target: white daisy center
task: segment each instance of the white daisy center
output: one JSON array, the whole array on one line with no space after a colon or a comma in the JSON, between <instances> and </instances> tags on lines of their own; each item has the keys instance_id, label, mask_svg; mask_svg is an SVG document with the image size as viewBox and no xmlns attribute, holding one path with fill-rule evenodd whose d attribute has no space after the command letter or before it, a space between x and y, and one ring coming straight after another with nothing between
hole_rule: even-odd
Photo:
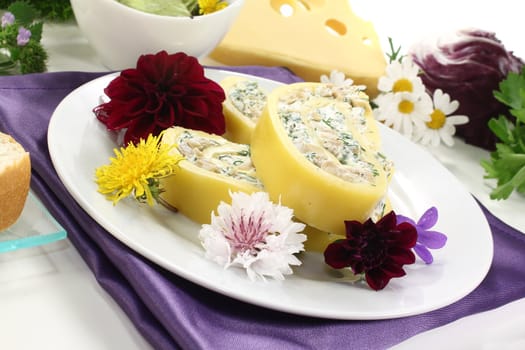
<instances>
[{"instance_id":1,"label":"white daisy center","mask_svg":"<svg viewBox=\"0 0 525 350\"><path fill-rule=\"evenodd\" d=\"M430 114L431 120L425 124L429 127L429 128L437 130L437 129L441 129L444 125L446 121L446 116L440 109L436 109Z\"/></svg>"},{"instance_id":2,"label":"white daisy center","mask_svg":"<svg viewBox=\"0 0 525 350\"><path fill-rule=\"evenodd\" d=\"M398 92L413 92L413 86L412 82L408 79L404 78L402 78L395 81L392 88L392 91L397 93Z\"/></svg>"},{"instance_id":3,"label":"white daisy center","mask_svg":"<svg viewBox=\"0 0 525 350\"><path fill-rule=\"evenodd\" d=\"M398 105L398 109L400 113L406 114L410 114L414 111L414 107L415 107L413 102L409 100L401 100Z\"/></svg>"}]
</instances>

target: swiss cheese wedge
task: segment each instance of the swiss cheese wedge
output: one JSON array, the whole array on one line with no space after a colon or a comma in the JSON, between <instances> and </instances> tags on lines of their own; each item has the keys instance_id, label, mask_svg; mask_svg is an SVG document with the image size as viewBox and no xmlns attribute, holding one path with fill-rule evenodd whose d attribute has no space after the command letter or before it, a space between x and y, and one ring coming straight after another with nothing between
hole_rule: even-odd
<instances>
[{"instance_id":1,"label":"swiss cheese wedge","mask_svg":"<svg viewBox=\"0 0 525 350\"><path fill-rule=\"evenodd\" d=\"M392 164L380 151L380 134L368 103L368 97L357 86L344 86L338 87L317 83L298 83L278 87L269 94L266 107L252 135L252 160L257 170L257 174L272 199L292 208L297 218L316 229L338 235L345 235L345 220L364 220L384 209L388 184L393 170Z\"/></svg>"},{"instance_id":2,"label":"swiss cheese wedge","mask_svg":"<svg viewBox=\"0 0 525 350\"><path fill-rule=\"evenodd\" d=\"M226 98L223 104L223 112L226 124L226 131L223 137L233 142L244 144L250 144L252 133L266 103L267 94L259 85L256 81L240 76L228 76L219 83L225 92Z\"/></svg>"},{"instance_id":3,"label":"swiss cheese wedge","mask_svg":"<svg viewBox=\"0 0 525 350\"><path fill-rule=\"evenodd\" d=\"M372 24L357 16L350 7L349 0L246 0L238 17L222 41L208 56L212 59L226 65L250 65L285 66L307 81L318 82L321 75L328 74L333 70L338 70L354 80L356 84L366 85L368 94L373 98L377 93L377 81L384 73L386 62L378 36Z\"/></svg>"},{"instance_id":4,"label":"swiss cheese wedge","mask_svg":"<svg viewBox=\"0 0 525 350\"><path fill-rule=\"evenodd\" d=\"M212 212L216 210L221 201L230 202L230 191L234 192L239 191L250 193L262 190L262 185L255 175L255 171L250 156L250 149L248 145L232 143L220 136L180 127L173 127L166 130L162 138L163 143L176 145L172 151L186 157L179 164L180 169L172 176L162 179L161 185L165 191L161 195L161 201L170 206L175 208L184 215L200 224L210 223Z\"/></svg>"}]
</instances>

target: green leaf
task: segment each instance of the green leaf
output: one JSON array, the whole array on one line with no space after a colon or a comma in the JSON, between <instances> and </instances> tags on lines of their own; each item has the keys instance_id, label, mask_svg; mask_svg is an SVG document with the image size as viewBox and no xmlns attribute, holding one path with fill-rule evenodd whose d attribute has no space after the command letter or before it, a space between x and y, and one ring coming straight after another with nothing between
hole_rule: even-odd
<instances>
[{"instance_id":1,"label":"green leaf","mask_svg":"<svg viewBox=\"0 0 525 350\"><path fill-rule=\"evenodd\" d=\"M516 191L522 194L525 194L525 183L524 181L521 185L516 188Z\"/></svg>"},{"instance_id":2,"label":"green leaf","mask_svg":"<svg viewBox=\"0 0 525 350\"><path fill-rule=\"evenodd\" d=\"M521 167L525 166L525 154L517 153L507 154L503 159L508 163L509 166Z\"/></svg>"},{"instance_id":3,"label":"green leaf","mask_svg":"<svg viewBox=\"0 0 525 350\"><path fill-rule=\"evenodd\" d=\"M511 184L515 187L519 187L523 185L525 182L525 165L521 167L520 170L515 173L511 180Z\"/></svg>"},{"instance_id":4,"label":"green leaf","mask_svg":"<svg viewBox=\"0 0 525 350\"><path fill-rule=\"evenodd\" d=\"M508 144L498 143L496 145L496 152L498 156L498 158L501 158L503 156L514 153L513 149Z\"/></svg>"},{"instance_id":5,"label":"green leaf","mask_svg":"<svg viewBox=\"0 0 525 350\"><path fill-rule=\"evenodd\" d=\"M514 128L513 133L513 137L515 141L515 149L516 153L525 153L525 125L518 125Z\"/></svg>"},{"instance_id":6,"label":"green leaf","mask_svg":"<svg viewBox=\"0 0 525 350\"><path fill-rule=\"evenodd\" d=\"M488 126L491 131L504 143L508 143L510 139L509 127L511 124L505 116L501 115L500 115L498 119L494 118L491 118L488 123Z\"/></svg>"},{"instance_id":7,"label":"green leaf","mask_svg":"<svg viewBox=\"0 0 525 350\"><path fill-rule=\"evenodd\" d=\"M522 193L525 189L525 166L521 167L519 171L517 171L511 179L503 183L498 183L498 187L493 190L490 195L490 198L499 200L502 199L507 199L512 193L515 189Z\"/></svg>"},{"instance_id":8,"label":"green leaf","mask_svg":"<svg viewBox=\"0 0 525 350\"><path fill-rule=\"evenodd\" d=\"M525 123L525 109L510 109L510 113L517 118L520 122ZM524 99L525 101L525 96Z\"/></svg>"},{"instance_id":9,"label":"green leaf","mask_svg":"<svg viewBox=\"0 0 525 350\"><path fill-rule=\"evenodd\" d=\"M38 42L30 41L27 45L23 47L20 53L19 64L20 62L20 72L23 74L44 72L46 69L47 52L44 49Z\"/></svg>"},{"instance_id":10,"label":"green leaf","mask_svg":"<svg viewBox=\"0 0 525 350\"><path fill-rule=\"evenodd\" d=\"M16 23L21 25L26 26L30 25L39 15L38 11L27 1L15 1L6 9L13 14L15 18Z\"/></svg>"},{"instance_id":11,"label":"green leaf","mask_svg":"<svg viewBox=\"0 0 525 350\"><path fill-rule=\"evenodd\" d=\"M504 80L499 83L499 91L494 91L494 97L501 102L510 107L517 110L525 108L525 99L522 97L525 92L525 65L520 75L514 72L509 72L507 76Z\"/></svg>"},{"instance_id":12,"label":"green leaf","mask_svg":"<svg viewBox=\"0 0 525 350\"><path fill-rule=\"evenodd\" d=\"M490 198L498 200L507 199L510 195L513 192L514 188L511 183L506 183L504 184L499 186L493 190L490 194Z\"/></svg>"},{"instance_id":13,"label":"green leaf","mask_svg":"<svg viewBox=\"0 0 525 350\"><path fill-rule=\"evenodd\" d=\"M65 21L74 18L70 0L32 0L28 2L37 10L40 15L38 17L47 21ZM14 1L10 0L0 0L0 9L6 9Z\"/></svg>"},{"instance_id":14,"label":"green leaf","mask_svg":"<svg viewBox=\"0 0 525 350\"><path fill-rule=\"evenodd\" d=\"M29 29L31 32L31 39L37 41L35 42L40 42L42 37L43 27L43 22L35 22L26 29Z\"/></svg>"},{"instance_id":15,"label":"green leaf","mask_svg":"<svg viewBox=\"0 0 525 350\"><path fill-rule=\"evenodd\" d=\"M492 199L507 199L515 189L519 193L525 193L525 65L520 73L510 72L507 76L499 85L499 91L493 92L495 98L509 108L508 112L516 118L515 123L503 115L499 115L498 118L491 118L488 123L488 127L500 141L496 145L496 150L490 154L490 160L481 160L480 164L485 171L485 178L490 179L496 179L497 183L497 187L489 194Z\"/></svg>"},{"instance_id":16,"label":"green leaf","mask_svg":"<svg viewBox=\"0 0 525 350\"><path fill-rule=\"evenodd\" d=\"M490 160L482 159L480 163L483 168L484 168L486 174L485 174L484 178L491 179L497 178L498 171L497 170L494 166L492 162Z\"/></svg>"},{"instance_id":17,"label":"green leaf","mask_svg":"<svg viewBox=\"0 0 525 350\"><path fill-rule=\"evenodd\" d=\"M20 48L16 47L12 48L11 48L10 52L11 54L11 58L13 61L17 61L19 59L20 53Z\"/></svg>"}]
</instances>

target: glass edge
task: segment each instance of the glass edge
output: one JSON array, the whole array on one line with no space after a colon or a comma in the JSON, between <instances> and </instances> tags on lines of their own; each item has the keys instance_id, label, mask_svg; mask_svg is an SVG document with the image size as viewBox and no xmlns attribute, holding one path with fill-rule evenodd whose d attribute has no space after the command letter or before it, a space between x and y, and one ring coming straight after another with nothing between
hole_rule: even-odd
<instances>
[{"instance_id":1,"label":"glass edge","mask_svg":"<svg viewBox=\"0 0 525 350\"><path fill-rule=\"evenodd\" d=\"M0 242L0 253L14 251L20 249L44 245L61 240L67 237L67 232L64 227L60 224L43 204L36 194L31 189L28 193L28 197L27 200L31 200L52 224L54 225L57 230L53 232L46 233Z\"/></svg>"}]
</instances>

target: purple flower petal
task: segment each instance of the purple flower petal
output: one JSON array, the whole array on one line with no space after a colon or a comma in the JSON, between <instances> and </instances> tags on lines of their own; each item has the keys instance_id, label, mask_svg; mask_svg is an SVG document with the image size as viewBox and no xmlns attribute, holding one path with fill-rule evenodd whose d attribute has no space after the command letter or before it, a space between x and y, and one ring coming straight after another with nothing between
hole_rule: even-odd
<instances>
[{"instance_id":1,"label":"purple flower petal","mask_svg":"<svg viewBox=\"0 0 525 350\"><path fill-rule=\"evenodd\" d=\"M435 207L431 207L423 214L417 223L418 228L425 230L429 229L435 225L438 219L438 213L436 208Z\"/></svg>"},{"instance_id":2,"label":"purple flower petal","mask_svg":"<svg viewBox=\"0 0 525 350\"><path fill-rule=\"evenodd\" d=\"M433 261L433 257L431 252L423 245L419 243L416 243L416 246L413 248L416 254L427 264L431 264Z\"/></svg>"},{"instance_id":3,"label":"purple flower petal","mask_svg":"<svg viewBox=\"0 0 525 350\"><path fill-rule=\"evenodd\" d=\"M14 23L15 19L14 15L10 12L5 12L1 19L1 27L4 28Z\"/></svg>"},{"instance_id":4,"label":"purple flower petal","mask_svg":"<svg viewBox=\"0 0 525 350\"><path fill-rule=\"evenodd\" d=\"M415 225L413 220L402 215L396 215L398 223L405 222L412 223L415 227L417 231L417 241L416 245L413 249L416 253L425 263L430 264L433 262L433 257L429 250L430 249L438 249L443 247L447 241L447 236L441 232L429 230L437 223L438 217L438 212L436 207L430 207L421 217Z\"/></svg>"},{"instance_id":5,"label":"purple flower petal","mask_svg":"<svg viewBox=\"0 0 525 350\"><path fill-rule=\"evenodd\" d=\"M416 225L415 221L408 217L401 215L396 215L397 223L399 224L403 222L407 222L413 225L413 226L417 226Z\"/></svg>"},{"instance_id":6,"label":"purple flower petal","mask_svg":"<svg viewBox=\"0 0 525 350\"><path fill-rule=\"evenodd\" d=\"M25 46L29 41L31 37L31 31L23 27L20 27L18 32L17 39L17 45L21 46Z\"/></svg>"},{"instance_id":7,"label":"purple flower petal","mask_svg":"<svg viewBox=\"0 0 525 350\"><path fill-rule=\"evenodd\" d=\"M420 243L431 249L437 249L441 248L446 244L447 240L447 236L440 232L434 231L418 231L418 243Z\"/></svg>"}]
</instances>

